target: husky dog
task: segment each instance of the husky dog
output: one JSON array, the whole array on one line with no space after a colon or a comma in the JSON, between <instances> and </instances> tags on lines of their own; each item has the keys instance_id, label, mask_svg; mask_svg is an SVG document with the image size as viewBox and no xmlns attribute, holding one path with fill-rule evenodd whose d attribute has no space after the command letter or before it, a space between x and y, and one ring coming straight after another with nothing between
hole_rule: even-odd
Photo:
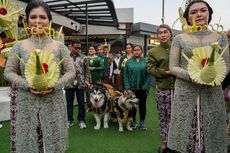
<instances>
[{"instance_id":1,"label":"husky dog","mask_svg":"<svg viewBox=\"0 0 230 153\"><path fill-rule=\"evenodd\" d=\"M109 113L108 109L109 110L107 94L106 90L102 87L98 86L95 86L90 89L89 98L90 103L93 111L94 112L94 116L96 121L96 125L94 127L95 130L99 130L101 127L101 119L103 115L104 117L104 128L108 128Z\"/></svg>"},{"instance_id":2,"label":"husky dog","mask_svg":"<svg viewBox=\"0 0 230 153\"><path fill-rule=\"evenodd\" d=\"M119 132L123 132L123 124L126 123L126 126L128 131L132 131L133 130L130 126L130 125L133 121L133 117L131 112L132 108L137 107L139 102L139 100L134 93L130 90L129 90L120 96L114 99L115 103L115 105L114 110L115 110L119 125Z\"/></svg>"}]
</instances>

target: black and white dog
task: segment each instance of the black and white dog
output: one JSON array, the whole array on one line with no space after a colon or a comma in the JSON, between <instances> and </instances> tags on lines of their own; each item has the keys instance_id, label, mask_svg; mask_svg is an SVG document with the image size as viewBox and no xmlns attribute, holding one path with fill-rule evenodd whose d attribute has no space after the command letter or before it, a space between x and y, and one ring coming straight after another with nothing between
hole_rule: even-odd
<instances>
[{"instance_id":1,"label":"black and white dog","mask_svg":"<svg viewBox=\"0 0 230 153\"><path fill-rule=\"evenodd\" d=\"M96 85L91 88L89 92L89 98L90 104L94 113L94 116L96 121L96 125L94 127L95 130L99 130L101 127L101 119L103 115L104 119L103 117L104 124L104 128L108 128L109 127L108 123L109 117L109 113L108 96L107 92L103 87L103 86Z\"/></svg>"}]
</instances>

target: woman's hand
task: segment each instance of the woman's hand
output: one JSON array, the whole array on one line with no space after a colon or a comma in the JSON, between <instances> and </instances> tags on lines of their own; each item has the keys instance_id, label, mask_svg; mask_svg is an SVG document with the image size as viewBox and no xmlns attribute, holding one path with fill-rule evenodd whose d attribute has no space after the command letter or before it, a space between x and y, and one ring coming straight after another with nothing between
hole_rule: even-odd
<instances>
[{"instance_id":1,"label":"woman's hand","mask_svg":"<svg viewBox=\"0 0 230 153\"><path fill-rule=\"evenodd\" d=\"M228 100L230 100L230 91L228 91L227 96Z\"/></svg>"},{"instance_id":2,"label":"woman's hand","mask_svg":"<svg viewBox=\"0 0 230 153\"><path fill-rule=\"evenodd\" d=\"M194 80L190 78L191 82L196 85L201 85L198 83Z\"/></svg>"},{"instance_id":3,"label":"woman's hand","mask_svg":"<svg viewBox=\"0 0 230 153\"><path fill-rule=\"evenodd\" d=\"M89 70L94 70L96 68L94 67L89 67Z\"/></svg>"},{"instance_id":4,"label":"woman's hand","mask_svg":"<svg viewBox=\"0 0 230 153\"><path fill-rule=\"evenodd\" d=\"M36 90L31 87L29 87L29 91L34 94L37 95L41 95L42 96L50 93L55 89L53 88L49 88L46 90L40 91Z\"/></svg>"},{"instance_id":5,"label":"woman's hand","mask_svg":"<svg viewBox=\"0 0 230 153\"><path fill-rule=\"evenodd\" d=\"M171 75L171 72L168 70L167 70L164 72L168 75Z\"/></svg>"},{"instance_id":6,"label":"woman's hand","mask_svg":"<svg viewBox=\"0 0 230 153\"><path fill-rule=\"evenodd\" d=\"M85 81L85 87L89 89L93 86L87 81Z\"/></svg>"}]
</instances>

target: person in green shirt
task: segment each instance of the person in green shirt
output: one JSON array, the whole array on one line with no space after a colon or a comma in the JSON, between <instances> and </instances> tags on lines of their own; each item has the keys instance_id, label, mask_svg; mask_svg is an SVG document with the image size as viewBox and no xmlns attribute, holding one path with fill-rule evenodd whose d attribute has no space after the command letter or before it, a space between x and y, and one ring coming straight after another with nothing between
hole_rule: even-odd
<instances>
[{"instance_id":1,"label":"person in green shirt","mask_svg":"<svg viewBox=\"0 0 230 153\"><path fill-rule=\"evenodd\" d=\"M97 56L101 57L104 61L104 67L101 73L102 73L102 81L105 82L103 81L107 80L108 76L107 77L108 73L107 74L109 64L108 57L105 55L104 54L102 47L103 46L98 46L97 51Z\"/></svg>"},{"instance_id":2,"label":"person in green shirt","mask_svg":"<svg viewBox=\"0 0 230 153\"><path fill-rule=\"evenodd\" d=\"M160 25L157 31L157 35L160 41L160 45L158 47L154 48L149 51L147 61L148 61L147 66L147 71L155 78L156 84L157 107L159 119L160 133L163 143L159 149L158 153L164 153L167 149L167 145L168 137L169 125L170 121L172 96L174 85L174 78L171 74L169 70L169 55L171 43L172 33L171 28L167 25L165 24L161 24L163 25Z\"/></svg>"},{"instance_id":3,"label":"person in green shirt","mask_svg":"<svg viewBox=\"0 0 230 153\"><path fill-rule=\"evenodd\" d=\"M87 58L87 60L89 67L91 78L91 82L92 84L96 84L97 82L102 80L102 75L104 67L104 60L100 57L96 55L96 51L94 46L90 46L92 47L89 47L89 52Z\"/></svg>"},{"instance_id":4,"label":"person in green shirt","mask_svg":"<svg viewBox=\"0 0 230 153\"><path fill-rule=\"evenodd\" d=\"M128 60L127 60L124 71L124 86L125 90L131 90L135 93L136 96L139 100L139 104L140 124L140 129L145 130L147 130L147 126L145 125L146 109L146 104L147 94L149 89L149 85L151 77L147 72L147 60L142 56L143 54L143 50L141 46L139 45L135 45L134 47L133 56ZM136 108L132 108L132 113L134 121L132 124L132 128L135 129L136 127ZM125 91L123 92L126 93Z\"/></svg>"},{"instance_id":5,"label":"person in green shirt","mask_svg":"<svg viewBox=\"0 0 230 153\"><path fill-rule=\"evenodd\" d=\"M131 58L133 56L132 52L133 54L133 45L131 43L127 43L126 46L126 51L125 49L126 54L121 56L121 58L118 65L118 69L121 70L120 75L121 76L120 79L121 79L120 81L120 85L119 89L123 89L122 90L124 89L124 70L127 60Z\"/></svg>"}]
</instances>

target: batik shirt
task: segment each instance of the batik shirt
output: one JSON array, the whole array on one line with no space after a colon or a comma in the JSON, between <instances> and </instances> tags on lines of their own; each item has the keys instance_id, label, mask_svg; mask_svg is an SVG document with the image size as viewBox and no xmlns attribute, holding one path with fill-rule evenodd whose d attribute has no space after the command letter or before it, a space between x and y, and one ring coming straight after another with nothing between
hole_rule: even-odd
<instances>
[{"instance_id":1,"label":"batik shirt","mask_svg":"<svg viewBox=\"0 0 230 153\"><path fill-rule=\"evenodd\" d=\"M84 55L80 53L81 54L77 55L71 54L71 58L73 59L74 66L76 71L76 75L75 79L71 82L70 82L66 85L65 89L72 88L76 88L76 86L79 90L80 89L84 88L85 84L85 81L89 81L90 77L90 74L88 65L87 60L87 56Z\"/></svg>"}]
</instances>

